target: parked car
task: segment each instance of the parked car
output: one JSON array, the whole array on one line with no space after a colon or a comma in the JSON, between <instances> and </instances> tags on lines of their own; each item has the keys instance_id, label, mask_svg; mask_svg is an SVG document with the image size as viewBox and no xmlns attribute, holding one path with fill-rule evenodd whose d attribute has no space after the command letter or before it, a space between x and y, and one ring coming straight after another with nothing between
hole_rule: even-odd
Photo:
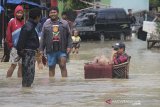
<instances>
[{"instance_id":1,"label":"parked car","mask_svg":"<svg viewBox=\"0 0 160 107\"><path fill-rule=\"evenodd\" d=\"M127 36L130 36L131 34L130 22L128 17L124 9L122 8L98 8L100 9L95 9L84 11L79 14L75 20L74 25L75 29L76 29L80 32L80 36L82 39L86 39L90 38L92 39L97 38L103 41L104 40L107 38L117 38L123 40L125 40Z\"/></svg>"}]
</instances>

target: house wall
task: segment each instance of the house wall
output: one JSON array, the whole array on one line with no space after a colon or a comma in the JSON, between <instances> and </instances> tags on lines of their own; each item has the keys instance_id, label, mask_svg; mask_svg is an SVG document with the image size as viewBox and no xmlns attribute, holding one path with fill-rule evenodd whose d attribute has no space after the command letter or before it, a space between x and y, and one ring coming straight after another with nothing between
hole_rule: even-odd
<instances>
[{"instance_id":1,"label":"house wall","mask_svg":"<svg viewBox=\"0 0 160 107\"><path fill-rule=\"evenodd\" d=\"M143 10L147 10L148 12L149 8L149 0L111 0L111 4L110 2L111 7L120 8L124 8L127 12L128 9L132 9L133 12L142 11Z\"/></svg>"}]
</instances>

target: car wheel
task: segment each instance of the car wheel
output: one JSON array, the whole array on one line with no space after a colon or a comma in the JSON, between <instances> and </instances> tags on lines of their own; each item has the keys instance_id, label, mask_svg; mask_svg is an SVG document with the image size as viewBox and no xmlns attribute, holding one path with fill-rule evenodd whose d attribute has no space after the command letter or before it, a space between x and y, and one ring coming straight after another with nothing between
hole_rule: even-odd
<instances>
[{"instance_id":1,"label":"car wheel","mask_svg":"<svg viewBox=\"0 0 160 107\"><path fill-rule=\"evenodd\" d=\"M103 33L101 33L99 39L101 40L99 41L104 41L105 39L105 37Z\"/></svg>"},{"instance_id":2,"label":"car wheel","mask_svg":"<svg viewBox=\"0 0 160 107\"><path fill-rule=\"evenodd\" d=\"M120 36L120 40L124 41L125 40L125 36L124 33L121 33Z\"/></svg>"}]
</instances>

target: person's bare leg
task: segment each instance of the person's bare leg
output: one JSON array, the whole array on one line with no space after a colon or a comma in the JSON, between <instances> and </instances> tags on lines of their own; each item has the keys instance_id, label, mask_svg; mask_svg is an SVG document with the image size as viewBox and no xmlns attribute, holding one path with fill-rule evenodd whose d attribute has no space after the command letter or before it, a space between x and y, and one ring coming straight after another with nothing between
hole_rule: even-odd
<instances>
[{"instance_id":1,"label":"person's bare leg","mask_svg":"<svg viewBox=\"0 0 160 107\"><path fill-rule=\"evenodd\" d=\"M61 70L61 73L62 77L67 77L67 73L66 62L66 58L65 57L61 57L59 60L59 66Z\"/></svg>"},{"instance_id":2,"label":"person's bare leg","mask_svg":"<svg viewBox=\"0 0 160 107\"><path fill-rule=\"evenodd\" d=\"M75 52L75 48L73 46L72 51L73 55Z\"/></svg>"},{"instance_id":3,"label":"person's bare leg","mask_svg":"<svg viewBox=\"0 0 160 107\"><path fill-rule=\"evenodd\" d=\"M18 63L18 70L17 75L20 79L22 76L22 64Z\"/></svg>"},{"instance_id":4,"label":"person's bare leg","mask_svg":"<svg viewBox=\"0 0 160 107\"><path fill-rule=\"evenodd\" d=\"M11 65L7 72L7 76L5 77L11 77L17 65L18 64L11 64Z\"/></svg>"},{"instance_id":5,"label":"person's bare leg","mask_svg":"<svg viewBox=\"0 0 160 107\"><path fill-rule=\"evenodd\" d=\"M52 66L54 67L49 67L49 77L54 77L55 75L55 67L57 66Z\"/></svg>"},{"instance_id":6,"label":"person's bare leg","mask_svg":"<svg viewBox=\"0 0 160 107\"><path fill-rule=\"evenodd\" d=\"M79 52L79 48L75 48L77 49L75 51L77 55Z\"/></svg>"},{"instance_id":7,"label":"person's bare leg","mask_svg":"<svg viewBox=\"0 0 160 107\"><path fill-rule=\"evenodd\" d=\"M37 61L37 66L39 70L42 70L43 69L43 65L42 62Z\"/></svg>"}]
</instances>

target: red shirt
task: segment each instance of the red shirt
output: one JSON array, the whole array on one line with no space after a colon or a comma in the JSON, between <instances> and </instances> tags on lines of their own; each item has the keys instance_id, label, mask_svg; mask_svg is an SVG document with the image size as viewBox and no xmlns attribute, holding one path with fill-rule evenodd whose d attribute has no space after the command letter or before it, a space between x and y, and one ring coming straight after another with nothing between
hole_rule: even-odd
<instances>
[{"instance_id":1,"label":"red shirt","mask_svg":"<svg viewBox=\"0 0 160 107\"><path fill-rule=\"evenodd\" d=\"M23 26L24 25L24 21L22 21L24 20L20 21L15 18L14 18L10 20L7 27L6 38L9 48L12 48L13 46L12 37L12 33Z\"/></svg>"},{"instance_id":2,"label":"red shirt","mask_svg":"<svg viewBox=\"0 0 160 107\"><path fill-rule=\"evenodd\" d=\"M128 55L125 53L121 54L119 54L115 57L113 59L115 65L120 64L126 62L127 62L128 58Z\"/></svg>"},{"instance_id":3,"label":"red shirt","mask_svg":"<svg viewBox=\"0 0 160 107\"><path fill-rule=\"evenodd\" d=\"M23 20L19 20L16 18L16 14L18 11L22 11L23 13L23 7L20 5L18 5L15 9L14 14L15 18L12 18L9 22L7 27L6 36L6 40L9 48L12 48L13 46L12 37L12 33L16 31L16 30L20 28L24 25L24 21Z\"/></svg>"}]
</instances>

